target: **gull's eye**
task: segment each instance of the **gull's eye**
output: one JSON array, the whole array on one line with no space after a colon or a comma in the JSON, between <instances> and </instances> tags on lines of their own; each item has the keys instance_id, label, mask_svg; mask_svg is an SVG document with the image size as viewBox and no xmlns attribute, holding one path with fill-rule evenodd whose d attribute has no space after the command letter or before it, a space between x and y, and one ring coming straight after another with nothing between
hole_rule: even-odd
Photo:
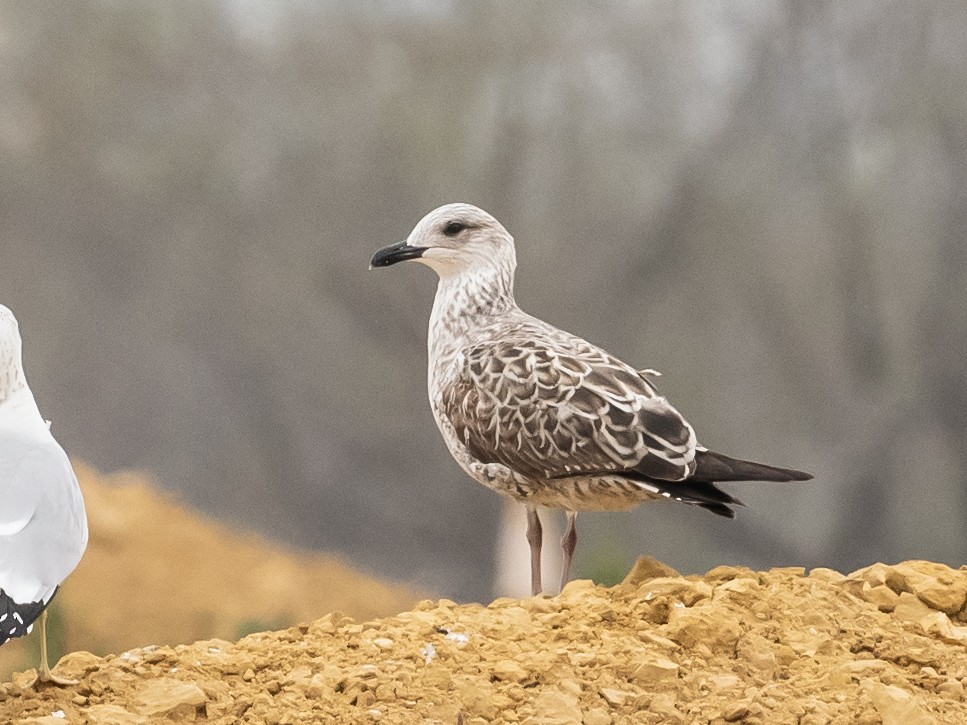
<instances>
[{"instance_id":1,"label":"gull's eye","mask_svg":"<svg viewBox=\"0 0 967 725\"><path fill-rule=\"evenodd\" d=\"M448 222L443 229L444 236L453 237L457 235L462 231L467 228L465 224L456 220Z\"/></svg>"}]
</instances>

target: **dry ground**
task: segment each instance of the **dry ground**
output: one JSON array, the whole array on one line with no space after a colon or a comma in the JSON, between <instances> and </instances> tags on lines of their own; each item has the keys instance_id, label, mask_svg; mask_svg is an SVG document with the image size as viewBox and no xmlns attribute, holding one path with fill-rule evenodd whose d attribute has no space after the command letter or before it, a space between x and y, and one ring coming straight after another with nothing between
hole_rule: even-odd
<instances>
[{"instance_id":1,"label":"dry ground","mask_svg":"<svg viewBox=\"0 0 967 725\"><path fill-rule=\"evenodd\" d=\"M80 650L106 654L149 643L180 644L212 637L235 639L250 632L283 627L338 609L360 619L384 616L411 607L420 596L409 588L388 584L352 569L334 556L293 550L254 534L241 533L186 507L174 496L158 490L144 474L125 472L104 476L88 466L75 462L89 517L90 541L83 560L56 596L52 610L52 654ZM10 672L36 665L38 654L36 635L8 642L0 648L0 680L9 680Z\"/></svg>"},{"instance_id":2,"label":"dry ground","mask_svg":"<svg viewBox=\"0 0 967 725\"><path fill-rule=\"evenodd\" d=\"M587 581L573 581L560 596L497 600L486 606L427 600L400 615L359 623L336 613L286 630L249 635L235 643L215 639L182 646L145 647L105 658L75 652L60 662L59 673L80 679L76 687L24 692L16 680L0 687L0 721L107 724L194 721L222 723L482 723L692 723L912 725L967 723L966 572L927 562L876 565L847 576L828 570L777 569L765 572L722 566L702 576L683 577L653 561L642 559L622 584L606 590Z\"/></svg>"}]
</instances>

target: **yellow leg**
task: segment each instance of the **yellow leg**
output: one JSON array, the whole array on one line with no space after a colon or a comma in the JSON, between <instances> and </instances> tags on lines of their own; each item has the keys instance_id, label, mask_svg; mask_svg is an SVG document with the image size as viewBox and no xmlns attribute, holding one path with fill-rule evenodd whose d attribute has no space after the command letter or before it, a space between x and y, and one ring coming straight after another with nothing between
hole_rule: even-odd
<instances>
[{"instance_id":1,"label":"yellow leg","mask_svg":"<svg viewBox=\"0 0 967 725\"><path fill-rule=\"evenodd\" d=\"M58 676L51 672L48 661L47 646L47 623L48 613L46 608L41 615L40 620L40 669L36 677L27 687L33 687L40 683L48 683L61 686L70 686L78 684L78 681Z\"/></svg>"}]
</instances>

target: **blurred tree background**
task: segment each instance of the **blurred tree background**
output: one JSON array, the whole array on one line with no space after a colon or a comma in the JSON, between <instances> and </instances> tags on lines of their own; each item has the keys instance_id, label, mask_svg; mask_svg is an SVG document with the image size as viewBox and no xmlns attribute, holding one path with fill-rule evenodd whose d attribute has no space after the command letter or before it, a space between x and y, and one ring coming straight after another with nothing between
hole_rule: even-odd
<instances>
[{"instance_id":1,"label":"blurred tree background","mask_svg":"<svg viewBox=\"0 0 967 725\"><path fill-rule=\"evenodd\" d=\"M690 507L655 504L627 514L582 515L578 574L614 572L646 552L688 572L724 563L826 565L848 570L873 561L923 557L958 565L967 558L967 78L967 5L961 2L609 2L212 0L78 3L22 1L0 4L0 299L20 317L31 386L66 450L105 469L141 468L214 515L295 544L343 552L356 566L456 598L491 596L501 502L456 468L435 429L425 396L425 330L436 279L419 267L367 273L371 252L406 235L423 213L444 202L471 201L498 216L519 242L518 301L530 312L598 343L632 363L664 371L659 388L688 416L705 444L731 454L811 470L817 481L799 485L741 484L732 489L750 505L731 524Z\"/></svg>"}]
</instances>

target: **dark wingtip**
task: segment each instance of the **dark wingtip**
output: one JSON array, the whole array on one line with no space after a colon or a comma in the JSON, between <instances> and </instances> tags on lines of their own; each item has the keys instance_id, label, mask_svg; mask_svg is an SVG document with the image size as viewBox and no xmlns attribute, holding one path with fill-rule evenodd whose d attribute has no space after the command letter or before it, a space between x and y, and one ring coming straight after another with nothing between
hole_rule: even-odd
<instances>
[{"instance_id":1,"label":"dark wingtip","mask_svg":"<svg viewBox=\"0 0 967 725\"><path fill-rule=\"evenodd\" d=\"M735 519L735 513L729 506L719 503L699 503L698 506L720 516L730 519ZM742 502L735 501L731 502L738 505L744 505L740 503Z\"/></svg>"}]
</instances>

